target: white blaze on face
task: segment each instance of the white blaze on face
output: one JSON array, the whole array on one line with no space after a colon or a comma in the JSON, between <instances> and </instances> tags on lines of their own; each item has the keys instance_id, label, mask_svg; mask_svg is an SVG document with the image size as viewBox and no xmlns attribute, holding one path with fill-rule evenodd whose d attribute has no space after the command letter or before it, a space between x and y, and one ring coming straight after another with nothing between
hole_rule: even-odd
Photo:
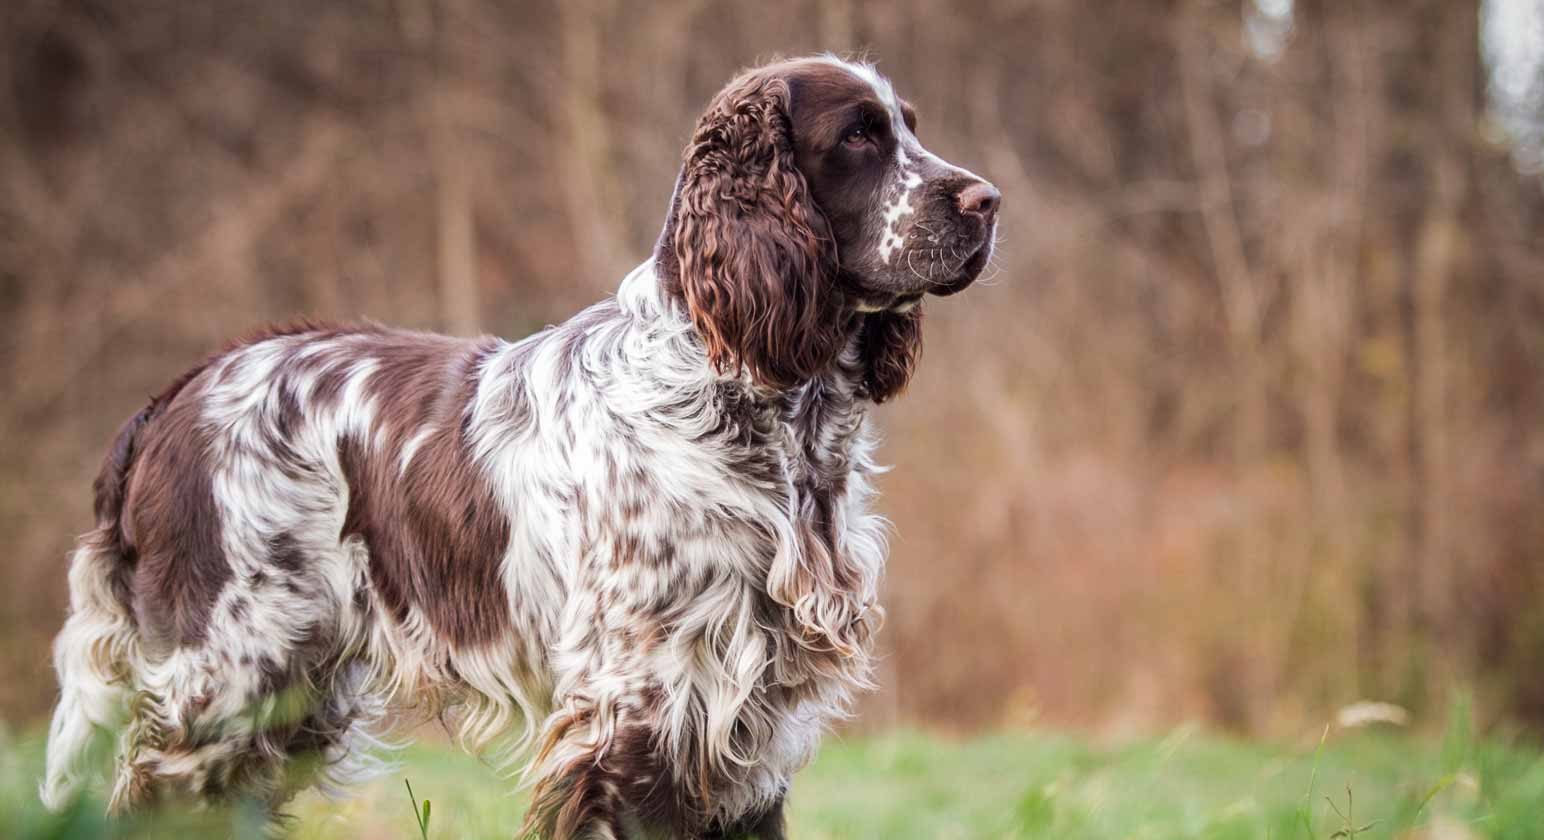
<instances>
[{"instance_id":1,"label":"white blaze on face","mask_svg":"<svg viewBox=\"0 0 1544 840\"><path fill-rule=\"evenodd\" d=\"M923 182L921 176L914 171L902 168L896 184L890 188L895 192L894 199L886 202L883 212L885 227L878 250L881 261L888 265L894 252L904 244L905 239L900 224L903 217L913 214L915 209L910 202L911 193ZM904 160L904 153L899 156Z\"/></svg>"}]
</instances>

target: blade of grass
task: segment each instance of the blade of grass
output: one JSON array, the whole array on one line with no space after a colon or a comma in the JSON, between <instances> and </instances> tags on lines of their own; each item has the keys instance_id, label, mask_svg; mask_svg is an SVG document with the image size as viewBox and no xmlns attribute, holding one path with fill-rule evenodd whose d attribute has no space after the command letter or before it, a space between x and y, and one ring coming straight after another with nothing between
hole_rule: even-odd
<instances>
[{"instance_id":1,"label":"blade of grass","mask_svg":"<svg viewBox=\"0 0 1544 840\"><path fill-rule=\"evenodd\" d=\"M1312 827L1312 809L1313 795L1316 784L1318 771L1323 749L1327 740L1330 725L1326 724L1314 753L1314 757L1308 787L1299 811L1299 820L1307 840L1314 840L1314 833Z\"/></svg>"},{"instance_id":2,"label":"blade of grass","mask_svg":"<svg viewBox=\"0 0 1544 840\"><path fill-rule=\"evenodd\" d=\"M1457 779L1457 773L1450 773L1437 781L1424 795L1415 811L1411 816L1412 821L1420 816L1423 811L1438 794L1455 783Z\"/></svg>"},{"instance_id":3,"label":"blade of grass","mask_svg":"<svg viewBox=\"0 0 1544 840\"><path fill-rule=\"evenodd\" d=\"M431 809L429 799L424 799L421 810L415 794L408 779L404 779L404 783L407 789L413 809L414 816L423 840L428 840L428 832Z\"/></svg>"}]
</instances>

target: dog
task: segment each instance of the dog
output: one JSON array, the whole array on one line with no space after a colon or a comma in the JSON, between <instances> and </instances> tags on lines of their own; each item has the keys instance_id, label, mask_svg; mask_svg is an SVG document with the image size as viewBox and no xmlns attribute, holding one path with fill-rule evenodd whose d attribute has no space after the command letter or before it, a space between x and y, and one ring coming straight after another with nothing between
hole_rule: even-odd
<instances>
[{"instance_id":1,"label":"dog","mask_svg":"<svg viewBox=\"0 0 1544 840\"><path fill-rule=\"evenodd\" d=\"M524 835L545 838L785 836L783 806L793 774L812 758L821 735L870 685L886 525L869 511L875 467L869 408L901 393L919 360L924 297L953 295L972 283L991 259L1000 192L987 181L928 152L915 137L916 113L870 65L825 56L776 62L741 73L711 101L687 145L662 234L650 259L628 274L616 295L527 340L460 339L380 327L298 324L238 341L186 373L122 426L95 482L95 528L81 538L69 564L70 611L53 649L61 695L51 723L43 801L61 807L79 790L87 742L98 729L121 733L109 808L122 813L169 796L211 801L248 796L277 808L306 785L338 786L371 769L373 733L387 710L412 699L444 713L472 750L507 736L533 790Z\"/></svg>"}]
</instances>

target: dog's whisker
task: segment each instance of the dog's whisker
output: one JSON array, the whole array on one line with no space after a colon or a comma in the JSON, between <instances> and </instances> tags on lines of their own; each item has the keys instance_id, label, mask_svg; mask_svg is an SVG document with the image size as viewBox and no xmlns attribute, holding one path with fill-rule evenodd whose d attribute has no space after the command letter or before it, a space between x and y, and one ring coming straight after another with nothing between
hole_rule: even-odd
<instances>
[{"instance_id":1,"label":"dog's whisker","mask_svg":"<svg viewBox=\"0 0 1544 840\"><path fill-rule=\"evenodd\" d=\"M907 252L907 264L908 270L922 282L925 284L929 281L918 273L912 263L912 260L915 254L915 249L909 249Z\"/></svg>"}]
</instances>

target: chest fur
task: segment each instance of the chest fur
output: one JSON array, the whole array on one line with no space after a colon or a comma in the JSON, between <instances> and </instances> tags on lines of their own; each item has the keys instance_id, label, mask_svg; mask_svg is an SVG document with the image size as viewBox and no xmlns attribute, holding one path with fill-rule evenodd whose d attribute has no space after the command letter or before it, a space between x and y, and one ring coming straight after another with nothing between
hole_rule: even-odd
<instances>
[{"instance_id":1,"label":"chest fur","mask_svg":"<svg viewBox=\"0 0 1544 840\"><path fill-rule=\"evenodd\" d=\"M560 690L590 694L598 706L619 700L663 734L663 742L717 779L713 800L729 814L781 791L794 771L809 761L821 732L869 685L871 639L881 617L875 598L883 557L882 521L869 513L872 445L862 409L838 383L824 383L782 403L758 403L731 389L716 390L703 404L650 414L642 424L606 439L626 443L578 457L591 465L580 539L585 557L566 612L559 658Z\"/></svg>"}]
</instances>

